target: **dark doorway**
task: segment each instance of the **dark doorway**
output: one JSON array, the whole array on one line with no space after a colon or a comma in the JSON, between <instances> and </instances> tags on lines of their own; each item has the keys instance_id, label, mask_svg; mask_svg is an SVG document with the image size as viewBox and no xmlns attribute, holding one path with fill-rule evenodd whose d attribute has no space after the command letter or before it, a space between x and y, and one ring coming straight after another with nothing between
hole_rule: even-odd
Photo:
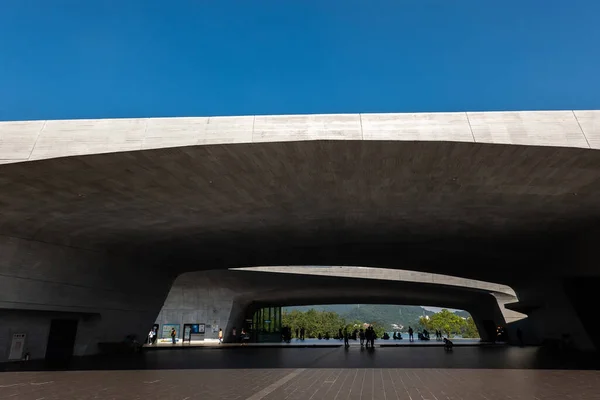
<instances>
[{"instance_id":1,"label":"dark doorway","mask_svg":"<svg viewBox=\"0 0 600 400\"><path fill-rule=\"evenodd\" d=\"M67 361L72 357L77 331L78 320L68 319L53 319L51 323L46 352L46 360L52 361L54 362Z\"/></svg>"},{"instance_id":2,"label":"dark doorway","mask_svg":"<svg viewBox=\"0 0 600 400\"><path fill-rule=\"evenodd\" d=\"M598 300L596 291L600 284L600 278L596 277L586 277L582 278L576 278L566 279L564 283L565 290L573 308L574 309L591 341L597 346L600 341L600 322L597 316L596 307Z\"/></svg>"},{"instance_id":3,"label":"dark doorway","mask_svg":"<svg viewBox=\"0 0 600 400\"><path fill-rule=\"evenodd\" d=\"M487 339L488 340L494 342L497 340L497 329L496 325L493 320L483 320L483 325Z\"/></svg>"}]
</instances>

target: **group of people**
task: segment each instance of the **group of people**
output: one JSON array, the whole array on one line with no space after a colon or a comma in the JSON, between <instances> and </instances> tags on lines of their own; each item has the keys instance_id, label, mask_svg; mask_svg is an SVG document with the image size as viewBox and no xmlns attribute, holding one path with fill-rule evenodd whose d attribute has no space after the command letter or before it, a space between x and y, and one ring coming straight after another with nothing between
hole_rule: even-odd
<instances>
[{"instance_id":1,"label":"group of people","mask_svg":"<svg viewBox=\"0 0 600 400\"><path fill-rule=\"evenodd\" d=\"M296 338L300 340L304 340L305 338L305 328L303 327L299 328L296 328L295 331Z\"/></svg>"},{"instance_id":2,"label":"group of people","mask_svg":"<svg viewBox=\"0 0 600 400\"><path fill-rule=\"evenodd\" d=\"M371 326L370 326L365 329L366 330L360 329L359 334L361 347L365 346L365 341L367 349L369 347L374 348L374 342L377 337L377 335L373 327Z\"/></svg>"}]
</instances>

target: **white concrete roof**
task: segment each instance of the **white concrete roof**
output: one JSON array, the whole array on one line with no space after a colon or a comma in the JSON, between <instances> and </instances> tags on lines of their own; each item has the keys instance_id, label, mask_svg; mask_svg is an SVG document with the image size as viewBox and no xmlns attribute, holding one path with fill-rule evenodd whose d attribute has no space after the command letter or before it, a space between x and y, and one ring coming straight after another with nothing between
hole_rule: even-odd
<instances>
[{"instance_id":1,"label":"white concrete roof","mask_svg":"<svg viewBox=\"0 0 600 400\"><path fill-rule=\"evenodd\" d=\"M445 113L357 114L313 115L285 115L214 117L156 118L76 120L16 121L0 122L0 164L69 156L199 145L316 140L386 140L409 141L444 141L566 147L600 149L600 110L576 111L465 112Z\"/></svg>"},{"instance_id":2,"label":"white concrete roof","mask_svg":"<svg viewBox=\"0 0 600 400\"><path fill-rule=\"evenodd\" d=\"M333 266L329 267L323 266L262 266L258 267L229 268L233 270L262 272L279 273L309 275L332 276L364 279L387 280L437 284L470 288L513 296L516 302L516 294L513 289L505 285L446 275L407 270L351 266Z\"/></svg>"},{"instance_id":3,"label":"white concrete roof","mask_svg":"<svg viewBox=\"0 0 600 400\"><path fill-rule=\"evenodd\" d=\"M506 308L506 304L519 301L515 292L511 287L505 285L477 280L438 274L396 269L349 266L262 266L259 267L229 268L231 270L287 274L312 275L377 280L413 282L452 286L467 288L483 291L487 291L495 297L501 312L507 322L513 322L527 317L526 315Z\"/></svg>"}]
</instances>

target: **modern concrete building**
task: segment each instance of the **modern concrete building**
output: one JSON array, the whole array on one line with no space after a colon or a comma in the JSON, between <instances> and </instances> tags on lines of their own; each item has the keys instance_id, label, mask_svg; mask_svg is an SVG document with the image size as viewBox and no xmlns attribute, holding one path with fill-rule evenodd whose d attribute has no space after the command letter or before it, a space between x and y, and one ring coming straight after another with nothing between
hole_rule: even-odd
<instances>
[{"instance_id":1,"label":"modern concrete building","mask_svg":"<svg viewBox=\"0 0 600 400\"><path fill-rule=\"evenodd\" d=\"M183 273L253 266L312 265L367 266L435 273L507 285L514 289L520 302L510 307L525 313L539 340L559 340L567 335L579 349L593 349L600 338L594 308L600 276L595 250L600 234L600 111L556 111L548 112L495 112L419 114L373 114L0 122L0 316L0 359L7 359L13 334L27 333L25 345L34 357L41 357L48 347L69 347L55 339L73 332L75 355L96 353L98 342L119 341L129 333L145 334L156 318L175 279ZM63 320L77 321L75 336L73 326Z\"/></svg>"}]
</instances>

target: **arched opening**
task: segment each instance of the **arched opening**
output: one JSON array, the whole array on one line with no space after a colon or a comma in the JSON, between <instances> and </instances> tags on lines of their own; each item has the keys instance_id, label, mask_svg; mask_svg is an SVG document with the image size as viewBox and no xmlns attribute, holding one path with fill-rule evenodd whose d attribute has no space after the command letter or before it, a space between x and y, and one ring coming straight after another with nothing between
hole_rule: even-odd
<instances>
[{"instance_id":1,"label":"arched opening","mask_svg":"<svg viewBox=\"0 0 600 400\"><path fill-rule=\"evenodd\" d=\"M203 325L205 330L201 338L204 342L218 340L220 329L226 342L234 342L244 340L256 342L281 341L285 307L310 305L355 304L371 304L419 307L435 307L456 310L465 310L471 318L483 340L492 341L496 339L497 326L510 331L511 324L527 316L505 308L506 304L517 301L516 294L510 287L493 283L422 272L361 267L294 266L272 267L237 268L225 270L191 272L180 275L175 282L156 321L159 327L159 339L167 342L171 339L164 330L165 326L178 329L177 340L191 339L184 330L184 325Z\"/></svg>"}]
</instances>

